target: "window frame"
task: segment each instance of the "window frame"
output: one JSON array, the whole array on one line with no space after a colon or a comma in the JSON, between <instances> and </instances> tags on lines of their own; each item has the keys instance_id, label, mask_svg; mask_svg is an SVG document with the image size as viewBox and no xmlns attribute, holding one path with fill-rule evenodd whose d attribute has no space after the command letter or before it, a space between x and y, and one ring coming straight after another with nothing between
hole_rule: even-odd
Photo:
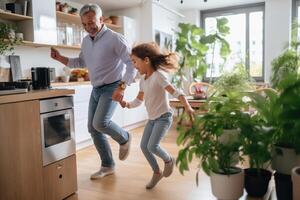
<instances>
[{"instance_id":1,"label":"window frame","mask_svg":"<svg viewBox=\"0 0 300 200\"><path fill-rule=\"evenodd\" d=\"M245 47L246 57L245 63L246 69L249 73L250 71L250 54L249 56L250 50L250 43L249 39L250 35L249 25L250 21L249 16L250 12L261 11L263 12L263 39L262 43L263 47L262 54L262 76L260 77L250 77L252 78L258 82L264 82L265 80L265 4L266 3L262 2L261 3L249 4L237 6L228 7L213 9L205 10L201 10L200 13L200 25L205 31L205 19L208 17L212 17L223 16L225 17L229 15L245 13L246 15L246 43ZM208 81L209 79L205 73L204 77L204 81ZM214 81L218 77L213 77Z\"/></svg>"}]
</instances>

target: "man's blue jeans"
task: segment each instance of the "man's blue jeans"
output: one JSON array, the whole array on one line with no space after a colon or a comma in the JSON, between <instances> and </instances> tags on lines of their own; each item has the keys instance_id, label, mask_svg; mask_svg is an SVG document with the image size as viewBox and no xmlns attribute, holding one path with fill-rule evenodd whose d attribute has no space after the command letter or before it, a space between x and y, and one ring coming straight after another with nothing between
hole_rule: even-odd
<instances>
[{"instance_id":1,"label":"man's blue jeans","mask_svg":"<svg viewBox=\"0 0 300 200\"><path fill-rule=\"evenodd\" d=\"M106 167L112 167L115 165L112 154L110 146L107 138L105 134L111 136L114 140L120 144L125 144L128 140L128 133L112 121L111 120L113 114L117 106L117 102L112 100L112 95L114 91L117 87L119 83L119 81L113 83L98 87L94 87L91 94L89 103L88 118L88 129L93 139L96 148L100 156L102 162L101 166Z\"/></svg>"}]
</instances>

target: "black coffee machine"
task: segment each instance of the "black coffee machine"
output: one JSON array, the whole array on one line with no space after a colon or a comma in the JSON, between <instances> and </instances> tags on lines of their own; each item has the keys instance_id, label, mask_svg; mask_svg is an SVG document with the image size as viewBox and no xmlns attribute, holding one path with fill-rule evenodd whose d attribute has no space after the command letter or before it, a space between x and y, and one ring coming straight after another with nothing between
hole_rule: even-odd
<instances>
[{"instance_id":1,"label":"black coffee machine","mask_svg":"<svg viewBox=\"0 0 300 200\"><path fill-rule=\"evenodd\" d=\"M31 68L32 81L32 85L33 89L46 89L50 88L50 69L46 67L38 67L36 68Z\"/></svg>"}]
</instances>

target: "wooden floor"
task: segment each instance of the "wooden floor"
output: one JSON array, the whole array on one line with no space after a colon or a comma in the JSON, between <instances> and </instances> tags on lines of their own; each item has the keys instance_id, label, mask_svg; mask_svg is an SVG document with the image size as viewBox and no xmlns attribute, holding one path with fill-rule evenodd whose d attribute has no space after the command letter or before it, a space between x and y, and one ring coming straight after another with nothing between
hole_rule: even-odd
<instances>
[{"instance_id":1,"label":"wooden floor","mask_svg":"<svg viewBox=\"0 0 300 200\"><path fill-rule=\"evenodd\" d=\"M111 140L110 142L115 160L116 164L116 171L115 175L112 175L99 180L89 180L90 174L98 170L100 166L100 160L95 148L92 146L77 152L78 182L78 192L74 195L67 199L70 200L141 200L170 200L208 200L215 199L211 193L209 177L200 172L199 187L196 186L195 177L196 171L196 162L192 163L189 171L184 176L180 174L178 169L176 168L171 176L167 178L163 178L153 190L146 190L145 186L152 176L152 172L149 165L143 155L139 147L141 136L143 131L143 127L131 131L132 135L132 146L130 154L126 161L118 161L118 147L117 143ZM173 126L168 134L163 140L161 144L172 156L176 157L179 149L176 143L177 132ZM163 164L161 161L160 165L163 169ZM242 199L247 199L245 194Z\"/></svg>"}]
</instances>

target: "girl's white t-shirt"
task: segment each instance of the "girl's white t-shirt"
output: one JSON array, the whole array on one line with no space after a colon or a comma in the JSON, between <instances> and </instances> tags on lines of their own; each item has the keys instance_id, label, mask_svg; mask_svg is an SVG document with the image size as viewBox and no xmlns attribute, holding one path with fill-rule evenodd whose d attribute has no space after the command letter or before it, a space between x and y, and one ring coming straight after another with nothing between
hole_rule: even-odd
<instances>
[{"instance_id":1,"label":"girl's white t-shirt","mask_svg":"<svg viewBox=\"0 0 300 200\"><path fill-rule=\"evenodd\" d=\"M164 71L160 70L158 70L154 72L153 71L152 75L145 80L145 76L142 76L141 80L140 81L140 91L144 93L144 97L146 109L147 110L149 119L152 120L159 118L161 115L167 112L172 112L172 110L169 104L169 100L167 92L165 89L170 84Z\"/></svg>"}]
</instances>

